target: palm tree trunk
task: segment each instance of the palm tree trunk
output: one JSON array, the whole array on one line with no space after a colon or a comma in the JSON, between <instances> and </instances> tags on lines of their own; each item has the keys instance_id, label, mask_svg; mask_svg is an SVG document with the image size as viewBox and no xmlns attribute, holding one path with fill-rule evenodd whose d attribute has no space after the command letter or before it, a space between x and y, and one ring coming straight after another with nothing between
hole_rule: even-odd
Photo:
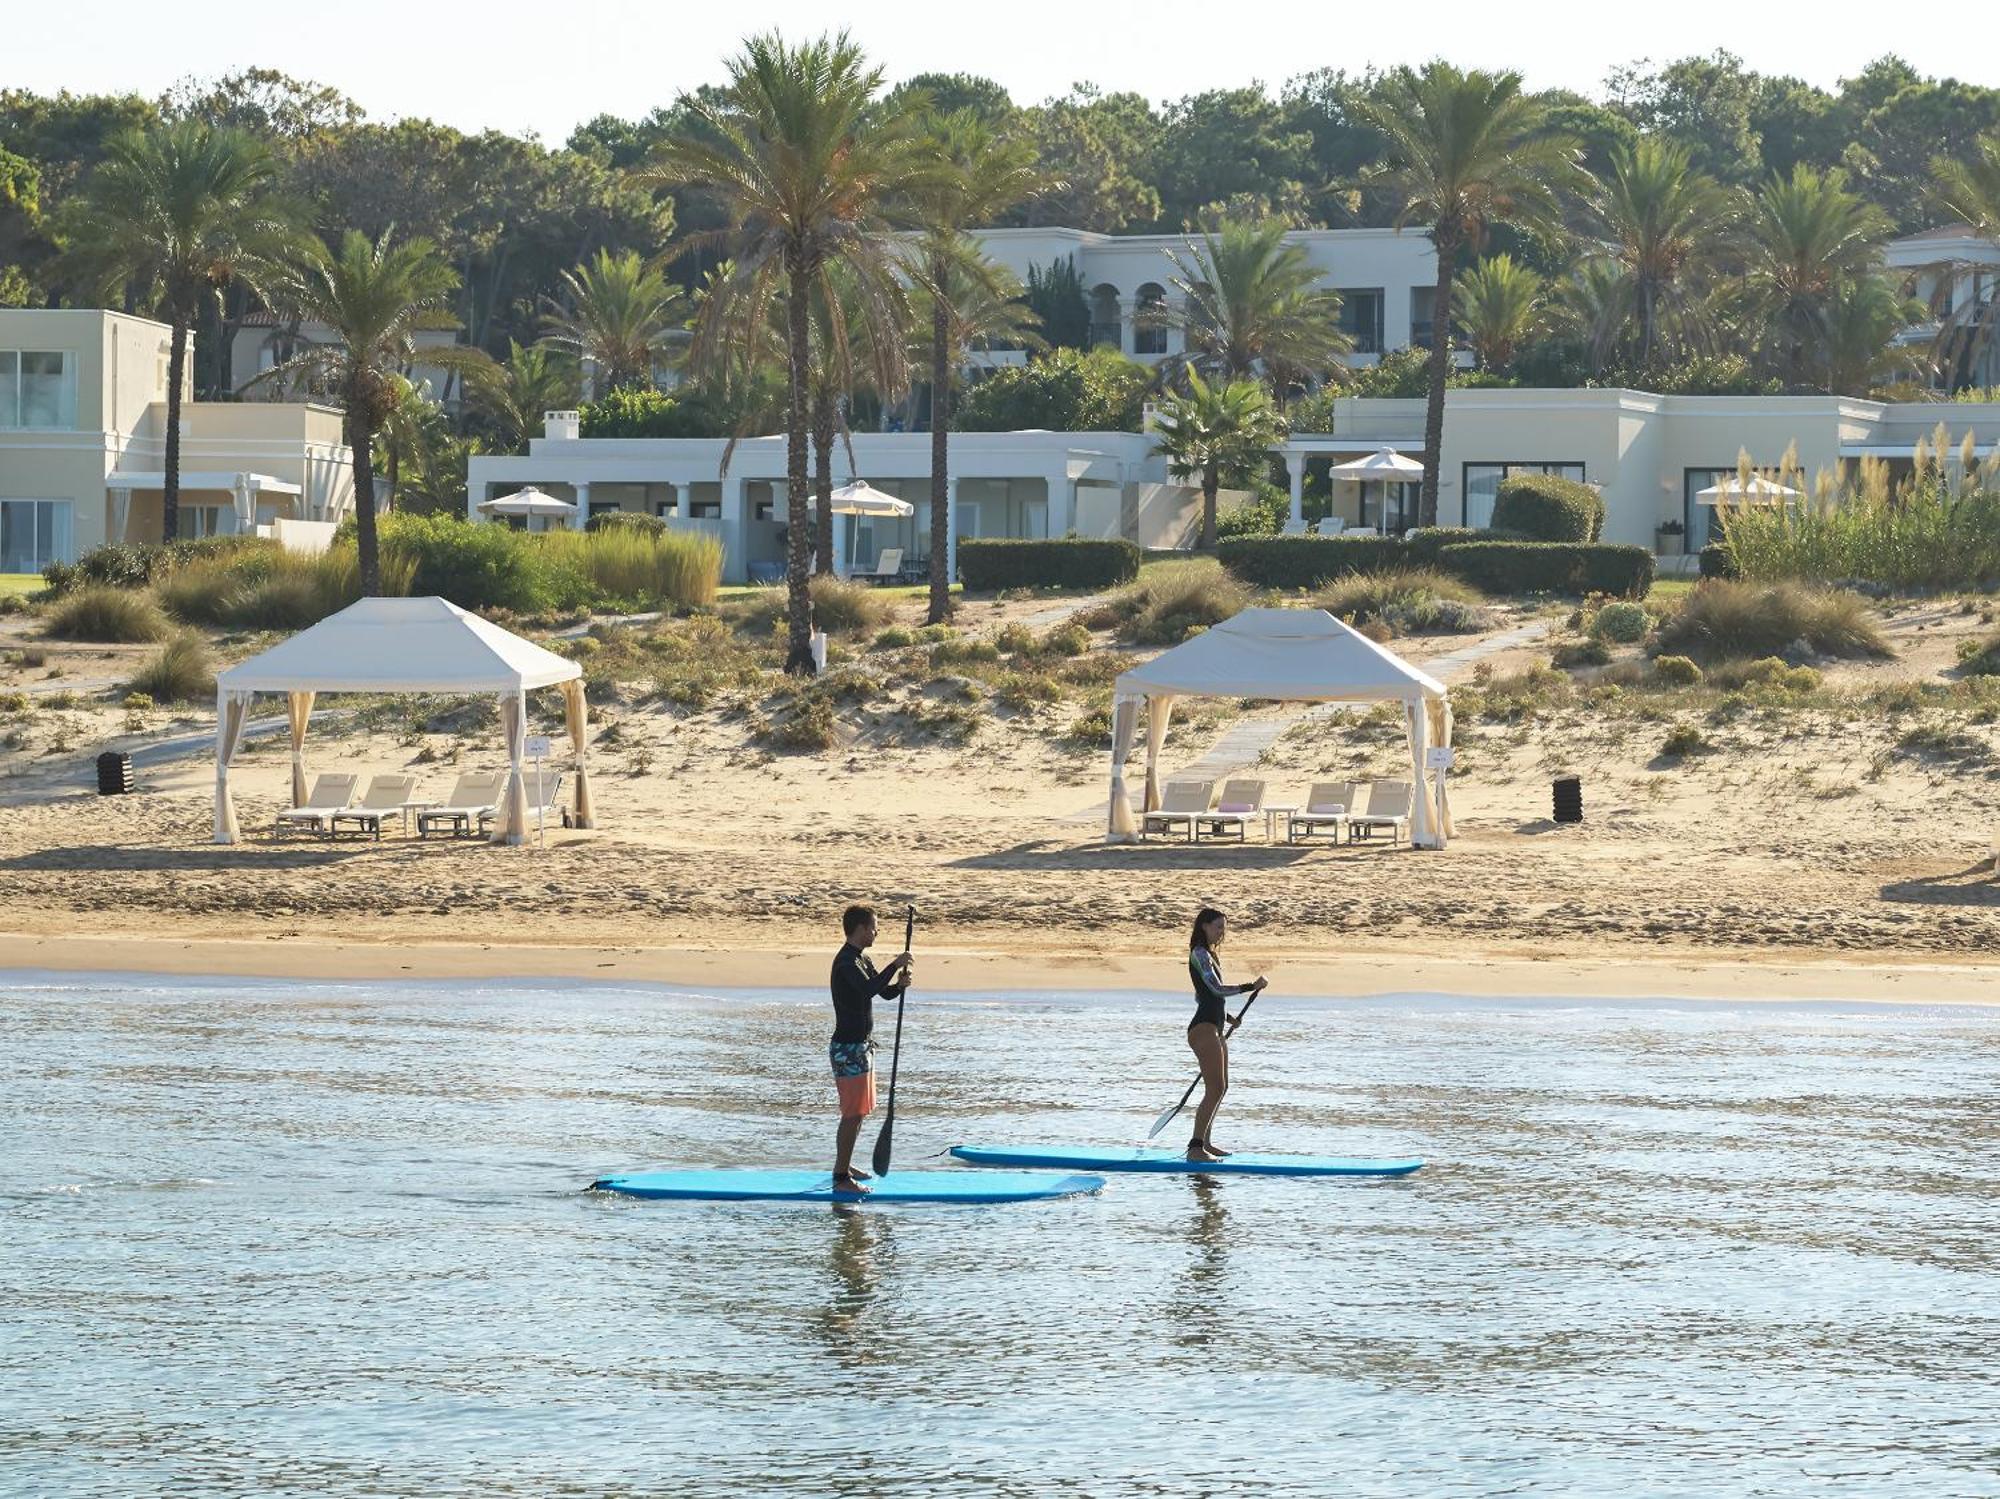
<instances>
[{"instance_id":1,"label":"palm tree trunk","mask_svg":"<svg viewBox=\"0 0 2000 1499\"><path fill-rule=\"evenodd\" d=\"M831 576L834 571L834 562L831 465L835 434L834 407L831 392L823 388L815 391L813 403L812 438L814 453L815 537L816 544L814 570L818 575Z\"/></svg>"},{"instance_id":2,"label":"palm tree trunk","mask_svg":"<svg viewBox=\"0 0 2000 1499\"><path fill-rule=\"evenodd\" d=\"M809 588L810 560L808 535L810 486L808 472L808 381L809 369L808 302L810 277L804 265L794 261L790 267L790 293L788 299L787 530L788 643L785 671L809 676L813 669L810 640L812 629Z\"/></svg>"},{"instance_id":3,"label":"palm tree trunk","mask_svg":"<svg viewBox=\"0 0 2000 1499\"><path fill-rule=\"evenodd\" d=\"M1213 551L1217 544L1217 520L1219 477L1219 469L1215 464L1204 466L1202 480L1203 510L1198 549L1204 551Z\"/></svg>"},{"instance_id":4,"label":"palm tree trunk","mask_svg":"<svg viewBox=\"0 0 2000 1499\"><path fill-rule=\"evenodd\" d=\"M354 479L357 548L361 590L363 597L375 597L381 594L378 540L374 499L373 434L357 403L351 403L347 423Z\"/></svg>"},{"instance_id":5,"label":"palm tree trunk","mask_svg":"<svg viewBox=\"0 0 2000 1499\"><path fill-rule=\"evenodd\" d=\"M932 300L931 361L931 529L929 567L929 604L926 623L941 624L950 618L948 558L949 544L948 424L949 412L949 319L940 275L934 283Z\"/></svg>"},{"instance_id":6,"label":"palm tree trunk","mask_svg":"<svg viewBox=\"0 0 2000 1499\"><path fill-rule=\"evenodd\" d=\"M1420 492L1419 524L1426 527L1437 525L1439 484L1445 396L1450 363L1450 317L1457 239L1455 234L1441 235L1433 231L1437 265L1425 432L1424 460L1425 472Z\"/></svg>"},{"instance_id":7,"label":"palm tree trunk","mask_svg":"<svg viewBox=\"0 0 2000 1499\"><path fill-rule=\"evenodd\" d=\"M177 313L172 322L163 487L162 542L171 543L178 538L181 449L182 391L188 353L188 327L185 318Z\"/></svg>"}]
</instances>

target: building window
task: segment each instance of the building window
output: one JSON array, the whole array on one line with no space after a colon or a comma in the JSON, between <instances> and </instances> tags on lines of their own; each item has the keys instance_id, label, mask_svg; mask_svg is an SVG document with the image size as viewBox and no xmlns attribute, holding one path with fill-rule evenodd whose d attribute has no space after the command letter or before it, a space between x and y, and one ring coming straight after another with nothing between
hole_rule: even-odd
<instances>
[{"instance_id":1,"label":"building window","mask_svg":"<svg viewBox=\"0 0 2000 1499\"><path fill-rule=\"evenodd\" d=\"M1684 505L1685 550L1689 555L1696 554L1711 541L1720 539L1720 528L1716 523L1717 506L1698 502L1695 496L1704 490L1722 483L1736 481L1739 471L1736 464L1725 467L1685 468L1683 484Z\"/></svg>"},{"instance_id":2,"label":"building window","mask_svg":"<svg viewBox=\"0 0 2000 1499\"><path fill-rule=\"evenodd\" d=\"M1585 466L1579 462L1506 462L1502 463L1466 463L1463 472L1463 524L1474 529L1490 528L1499 484L1508 475L1518 473L1545 473L1583 482L1585 477Z\"/></svg>"},{"instance_id":3,"label":"building window","mask_svg":"<svg viewBox=\"0 0 2000 1499\"><path fill-rule=\"evenodd\" d=\"M1352 342L1354 352L1358 354L1380 354L1383 347L1385 297L1382 289L1343 288L1338 291L1341 301L1338 327Z\"/></svg>"},{"instance_id":4,"label":"building window","mask_svg":"<svg viewBox=\"0 0 2000 1499\"><path fill-rule=\"evenodd\" d=\"M720 519L722 514L721 500L690 500L689 517L696 519Z\"/></svg>"},{"instance_id":5,"label":"building window","mask_svg":"<svg viewBox=\"0 0 2000 1499\"><path fill-rule=\"evenodd\" d=\"M771 522L776 519L775 508L775 501L771 499L763 499L755 502L753 516L754 520L761 522Z\"/></svg>"},{"instance_id":6,"label":"building window","mask_svg":"<svg viewBox=\"0 0 2000 1499\"><path fill-rule=\"evenodd\" d=\"M181 537L192 540L226 533L222 518L226 515L234 520L234 507L218 505L200 505L183 502L179 509L178 527Z\"/></svg>"},{"instance_id":7,"label":"building window","mask_svg":"<svg viewBox=\"0 0 2000 1499\"><path fill-rule=\"evenodd\" d=\"M1432 342L1436 296L1435 287L1412 287L1410 302L1410 327L1409 342L1412 347L1431 348Z\"/></svg>"},{"instance_id":8,"label":"building window","mask_svg":"<svg viewBox=\"0 0 2000 1499\"><path fill-rule=\"evenodd\" d=\"M75 561L71 501L10 499L0 501L0 573L36 573L52 563Z\"/></svg>"},{"instance_id":9,"label":"building window","mask_svg":"<svg viewBox=\"0 0 2000 1499\"><path fill-rule=\"evenodd\" d=\"M1164 355L1167 351L1167 330L1163 317L1166 305L1165 291L1158 284L1149 283L1139 288L1135 298L1134 353L1140 355Z\"/></svg>"},{"instance_id":10,"label":"building window","mask_svg":"<svg viewBox=\"0 0 2000 1499\"><path fill-rule=\"evenodd\" d=\"M73 430L75 426L75 366L69 354L59 351L28 351L0 350L0 428L47 430Z\"/></svg>"}]
</instances>

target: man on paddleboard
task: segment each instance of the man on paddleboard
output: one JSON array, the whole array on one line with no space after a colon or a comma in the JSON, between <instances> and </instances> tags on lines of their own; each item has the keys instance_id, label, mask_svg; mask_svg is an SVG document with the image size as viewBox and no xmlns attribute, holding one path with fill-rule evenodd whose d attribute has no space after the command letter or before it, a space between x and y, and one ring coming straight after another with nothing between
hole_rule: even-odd
<instances>
[{"instance_id":1,"label":"man on paddleboard","mask_svg":"<svg viewBox=\"0 0 2000 1499\"><path fill-rule=\"evenodd\" d=\"M831 996L836 1022L829 1046L829 1057L838 1093L840 1113L833 1181L836 1189L866 1192L860 1183L871 1174L853 1166L851 1158L863 1121L876 1107L872 1036L874 999L900 993L910 983L912 964L910 953L904 951L879 974L865 953L877 938L877 918L872 907L851 904L842 915L846 940L833 961L831 973Z\"/></svg>"}]
</instances>

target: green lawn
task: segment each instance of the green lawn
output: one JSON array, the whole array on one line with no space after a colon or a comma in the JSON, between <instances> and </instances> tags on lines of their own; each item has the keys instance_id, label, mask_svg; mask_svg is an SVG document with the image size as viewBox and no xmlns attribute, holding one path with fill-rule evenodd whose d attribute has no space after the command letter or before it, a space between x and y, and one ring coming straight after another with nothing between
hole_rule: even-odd
<instances>
[{"instance_id":1,"label":"green lawn","mask_svg":"<svg viewBox=\"0 0 2000 1499\"><path fill-rule=\"evenodd\" d=\"M45 586L45 581L40 574L0 573L0 596L23 595L38 591Z\"/></svg>"}]
</instances>

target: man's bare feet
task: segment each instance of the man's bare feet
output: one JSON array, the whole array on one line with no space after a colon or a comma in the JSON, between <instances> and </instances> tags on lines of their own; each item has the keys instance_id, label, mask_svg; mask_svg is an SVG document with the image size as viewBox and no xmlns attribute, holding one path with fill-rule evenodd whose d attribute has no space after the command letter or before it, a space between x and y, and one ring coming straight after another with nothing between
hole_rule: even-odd
<instances>
[{"instance_id":1,"label":"man's bare feet","mask_svg":"<svg viewBox=\"0 0 2000 1499\"><path fill-rule=\"evenodd\" d=\"M871 1190L857 1179L866 1173L857 1172L837 1174L832 1178L833 1189L837 1192L847 1192L859 1195L867 1195Z\"/></svg>"},{"instance_id":2,"label":"man's bare feet","mask_svg":"<svg viewBox=\"0 0 2000 1499\"><path fill-rule=\"evenodd\" d=\"M1222 1158L1220 1153L1215 1152L1201 1142L1191 1142L1186 1152L1186 1159L1192 1162L1198 1162L1207 1163L1216 1161Z\"/></svg>"}]
</instances>

